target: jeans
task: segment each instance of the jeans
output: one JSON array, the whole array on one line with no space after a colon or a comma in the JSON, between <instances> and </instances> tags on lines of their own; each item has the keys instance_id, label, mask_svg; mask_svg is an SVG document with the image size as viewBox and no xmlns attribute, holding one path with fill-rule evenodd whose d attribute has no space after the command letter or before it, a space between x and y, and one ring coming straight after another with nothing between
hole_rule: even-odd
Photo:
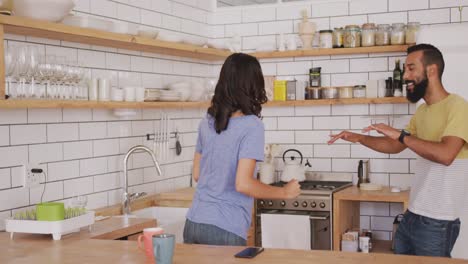
<instances>
[{"instance_id":1,"label":"jeans","mask_svg":"<svg viewBox=\"0 0 468 264\"><path fill-rule=\"evenodd\" d=\"M186 219L183 235L184 243L191 244L221 245L242 246L246 246L246 240L239 236L213 225L208 224L196 223Z\"/></svg>"},{"instance_id":2,"label":"jeans","mask_svg":"<svg viewBox=\"0 0 468 264\"><path fill-rule=\"evenodd\" d=\"M451 257L451 252L460 231L460 220L458 219L451 221L435 219L415 214L409 211L406 211L402 220L399 225L395 235L395 253L400 254L424 256L430 256Z\"/></svg>"}]
</instances>

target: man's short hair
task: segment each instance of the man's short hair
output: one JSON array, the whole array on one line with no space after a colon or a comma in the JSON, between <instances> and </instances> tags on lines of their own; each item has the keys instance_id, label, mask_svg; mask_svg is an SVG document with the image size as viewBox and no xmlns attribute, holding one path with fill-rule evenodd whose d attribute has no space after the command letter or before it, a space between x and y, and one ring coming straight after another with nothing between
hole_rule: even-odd
<instances>
[{"instance_id":1,"label":"man's short hair","mask_svg":"<svg viewBox=\"0 0 468 264\"><path fill-rule=\"evenodd\" d=\"M425 67L432 64L436 64L438 69L439 79L441 79L444 71L445 64L442 53L441 53L439 49L434 46L430 44L416 44L418 45L411 46L407 49L407 53L409 54L418 51L423 51L423 57L422 62Z\"/></svg>"}]
</instances>

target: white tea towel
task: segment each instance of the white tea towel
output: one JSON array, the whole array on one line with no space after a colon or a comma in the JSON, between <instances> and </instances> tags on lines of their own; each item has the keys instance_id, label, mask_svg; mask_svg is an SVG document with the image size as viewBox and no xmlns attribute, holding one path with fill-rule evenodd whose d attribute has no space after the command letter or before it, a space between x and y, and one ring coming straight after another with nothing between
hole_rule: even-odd
<instances>
[{"instance_id":1,"label":"white tea towel","mask_svg":"<svg viewBox=\"0 0 468 264\"><path fill-rule=\"evenodd\" d=\"M300 215L278 214L261 214L261 229L262 247L269 248L298 249L311 250L311 235L309 215Z\"/></svg>"}]
</instances>

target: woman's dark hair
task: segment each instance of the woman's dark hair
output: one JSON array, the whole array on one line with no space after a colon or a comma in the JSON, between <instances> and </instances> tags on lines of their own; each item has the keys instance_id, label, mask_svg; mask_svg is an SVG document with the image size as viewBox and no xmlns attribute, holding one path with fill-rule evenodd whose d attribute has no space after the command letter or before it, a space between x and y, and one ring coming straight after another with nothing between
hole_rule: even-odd
<instances>
[{"instance_id":1,"label":"woman's dark hair","mask_svg":"<svg viewBox=\"0 0 468 264\"><path fill-rule=\"evenodd\" d=\"M245 115L255 115L260 117L261 105L267 102L266 92L264 86L264 79L260 64L255 57L241 53L234 53L227 58L221 69L220 75L208 112L215 120L215 129L218 134L227 129L231 114L239 110Z\"/></svg>"}]
</instances>

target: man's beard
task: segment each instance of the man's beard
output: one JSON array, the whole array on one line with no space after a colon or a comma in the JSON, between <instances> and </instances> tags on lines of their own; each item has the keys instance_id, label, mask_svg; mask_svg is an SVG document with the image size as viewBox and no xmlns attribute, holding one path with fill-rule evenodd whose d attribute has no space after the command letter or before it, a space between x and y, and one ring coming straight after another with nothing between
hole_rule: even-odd
<instances>
[{"instance_id":1,"label":"man's beard","mask_svg":"<svg viewBox=\"0 0 468 264\"><path fill-rule=\"evenodd\" d=\"M418 102L419 100L425 96L428 84L428 81L427 76L426 74L425 78L418 83L412 80L407 80L406 82L407 84L412 82L414 87L413 88L411 93L410 90L407 90L406 98L411 102L414 103Z\"/></svg>"}]
</instances>

